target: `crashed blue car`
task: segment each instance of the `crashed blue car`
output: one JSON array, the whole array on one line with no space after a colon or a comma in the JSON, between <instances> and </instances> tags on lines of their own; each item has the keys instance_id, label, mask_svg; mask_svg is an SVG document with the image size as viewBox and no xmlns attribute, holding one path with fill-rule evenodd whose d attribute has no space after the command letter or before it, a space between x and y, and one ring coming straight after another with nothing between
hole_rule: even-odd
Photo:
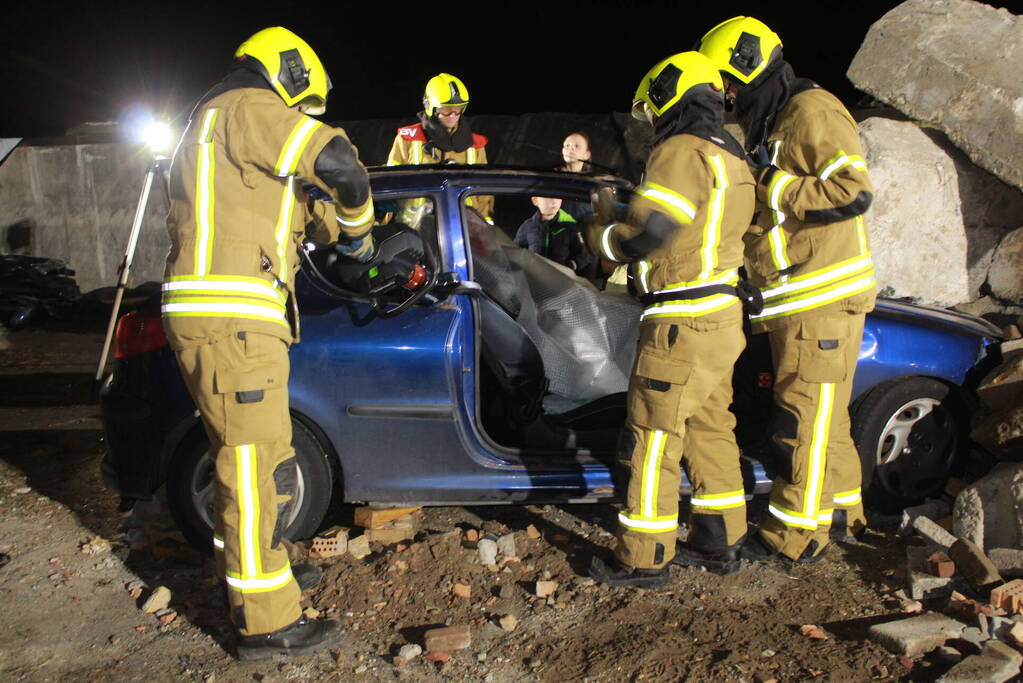
<instances>
[{"instance_id":1,"label":"crashed blue car","mask_svg":"<svg viewBox=\"0 0 1023 683\"><path fill-rule=\"evenodd\" d=\"M611 185L621 201L627 201L631 186L621 179L495 167L423 167L371 168L379 255L369 267L350 264L327 245L305 242L298 294L301 310L301 343L291 347L290 395L300 483L287 534L294 539L309 536L319 528L331 500L399 505L611 502L619 499L611 478L617 437L625 416L625 393L638 330L639 306L625 291L600 290L569 270L515 246L509 237L532 212L531 196L562 198L564 207L584 207L597 184ZM867 318L851 407L854 438L862 458L866 499L877 506L896 507L916 501L941 488L968 448L967 427L973 387L986 367L998 362L1000 331L983 319L883 298ZM115 339L116 363L102 390L106 453L102 466L105 484L120 495L124 509L166 487L167 501L179 527L195 544L209 548L214 481L206 436L164 337L157 298L120 318ZM774 470L767 434L772 411L770 354L765 340L753 335L736 368L734 404L747 494L767 492ZM493 223L484 221L465 201L477 193L496 197Z\"/></svg>"}]
</instances>

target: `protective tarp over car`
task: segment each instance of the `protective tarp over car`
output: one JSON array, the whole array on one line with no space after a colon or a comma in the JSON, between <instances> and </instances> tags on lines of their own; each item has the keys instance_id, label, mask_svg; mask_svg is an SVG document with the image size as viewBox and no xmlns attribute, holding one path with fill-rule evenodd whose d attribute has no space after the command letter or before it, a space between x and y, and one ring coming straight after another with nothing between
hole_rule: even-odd
<instances>
[{"instance_id":1,"label":"protective tarp over car","mask_svg":"<svg viewBox=\"0 0 1023 683\"><path fill-rule=\"evenodd\" d=\"M626 390L635 352L641 308L639 303L627 296L599 292L590 282L574 275L570 270L515 245L505 233L473 215L468 221L475 278L485 292L522 326L540 353L550 385L549 392L567 401L544 401L547 411L568 410L576 405Z\"/></svg>"}]
</instances>

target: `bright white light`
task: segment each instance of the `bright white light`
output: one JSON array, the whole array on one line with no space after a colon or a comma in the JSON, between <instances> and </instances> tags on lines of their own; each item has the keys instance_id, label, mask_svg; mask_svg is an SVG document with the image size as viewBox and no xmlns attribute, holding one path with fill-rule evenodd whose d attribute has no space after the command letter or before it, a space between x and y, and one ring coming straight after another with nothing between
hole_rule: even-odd
<instances>
[{"instance_id":1,"label":"bright white light","mask_svg":"<svg viewBox=\"0 0 1023 683\"><path fill-rule=\"evenodd\" d=\"M168 152L173 142L172 132L169 126L163 122L155 121L151 121L142 129L142 140L155 154L164 154Z\"/></svg>"}]
</instances>

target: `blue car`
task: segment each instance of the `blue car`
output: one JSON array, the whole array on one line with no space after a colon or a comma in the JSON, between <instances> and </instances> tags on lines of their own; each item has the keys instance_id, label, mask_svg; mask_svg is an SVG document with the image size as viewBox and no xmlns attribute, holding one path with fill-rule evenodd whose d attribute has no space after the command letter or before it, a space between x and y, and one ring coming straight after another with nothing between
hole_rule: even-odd
<instances>
[{"instance_id":1,"label":"blue car","mask_svg":"<svg viewBox=\"0 0 1023 683\"><path fill-rule=\"evenodd\" d=\"M514 246L509 236L533 213L532 196L555 198L584 221L590 193L598 184L612 186L621 201L628 201L631 185L619 179L496 167L422 166L371 169L380 253L369 267L348 263L327 245L305 242L298 291L301 310L301 342L291 348L290 396L300 483L287 534L294 539L315 534L332 500L399 505L610 502L619 500L612 476L617 436L625 418L624 395L638 331L638 303L614 285L601 289L566 268ZM972 316L882 298L867 318L851 407L854 437L862 457L866 497L874 506L899 507L940 490L966 449L971 390L986 367L998 361L999 329ZM120 318L115 339L115 367L103 386L102 403L107 451L102 466L105 483L121 496L124 510L166 485L167 502L182 532L197 545L208 548L212 531L213 472L206 437L163 334L158 297L149 304ZM735 372L735 412L748 494L768 492L775 468L766 436L772 412L770 353L762 336L752 336ZM495 196L495 215L486 222L465 201L478 194Z\"/></svg>"}]
</instances>

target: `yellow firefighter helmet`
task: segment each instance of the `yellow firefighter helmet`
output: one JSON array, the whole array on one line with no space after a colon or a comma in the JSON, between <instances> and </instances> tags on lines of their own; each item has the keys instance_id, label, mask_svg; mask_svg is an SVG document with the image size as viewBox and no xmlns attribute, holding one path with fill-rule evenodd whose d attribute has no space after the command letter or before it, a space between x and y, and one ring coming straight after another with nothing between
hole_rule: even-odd
<instances>
[{"instance_id":1,"label":"yellow firefighter helmet","mask_svg":"<svg viewBox=\"0 0 1023 683\"><path fill-rule=\"evenodd\" d=\"M701 86L708 86L723 96L723 86L721 74L706 57L698 52L690 51L671 56L661 61L648 71L641 81L635 93L632 111L633 118L652 122L678 103L694 88Z\"/></svg>"},{"instance_id":2,"label":"yellow firefighter helmet","mask_svg":"<svg viewBox=\"0 0 1023 683\"><path fill-rule=\"evenodd\" d=\"M758 78L777 55L780 55L782 44L780 37L761 21L751 17L738 16L719 24L704 35L700 42L699 51L711 60L714 66L739 84L748 85Z\"/></svg>"},{"instance_id":3,"label":"yellow firefighter helmet","mask_svg":"<svg viewBox=\"0 0 1023 683\"><path fill-rule=\"evenodd\" d=\"M289 107L297 105L305 112L311 114L321 114L325 112L327 95L331 87L331 81L318 56L304 40L285 27L270 27L257 32L241 44L234 54L237 59L251 58L252 62Z\"/></svg>"},{"instance_id":4,"label":"yellow firefighter helmet","mask_svg":"<svg viewBox=\"0 0 1023 683\"><path fill-rule=\"evenodd\" d=\"M470 100L467 88L459 78L447 73L441 73L428 80L423 98L424 111L428 117L432 117L437 108L448 106L466 106Z\"/></svg>"}]
</instances>

